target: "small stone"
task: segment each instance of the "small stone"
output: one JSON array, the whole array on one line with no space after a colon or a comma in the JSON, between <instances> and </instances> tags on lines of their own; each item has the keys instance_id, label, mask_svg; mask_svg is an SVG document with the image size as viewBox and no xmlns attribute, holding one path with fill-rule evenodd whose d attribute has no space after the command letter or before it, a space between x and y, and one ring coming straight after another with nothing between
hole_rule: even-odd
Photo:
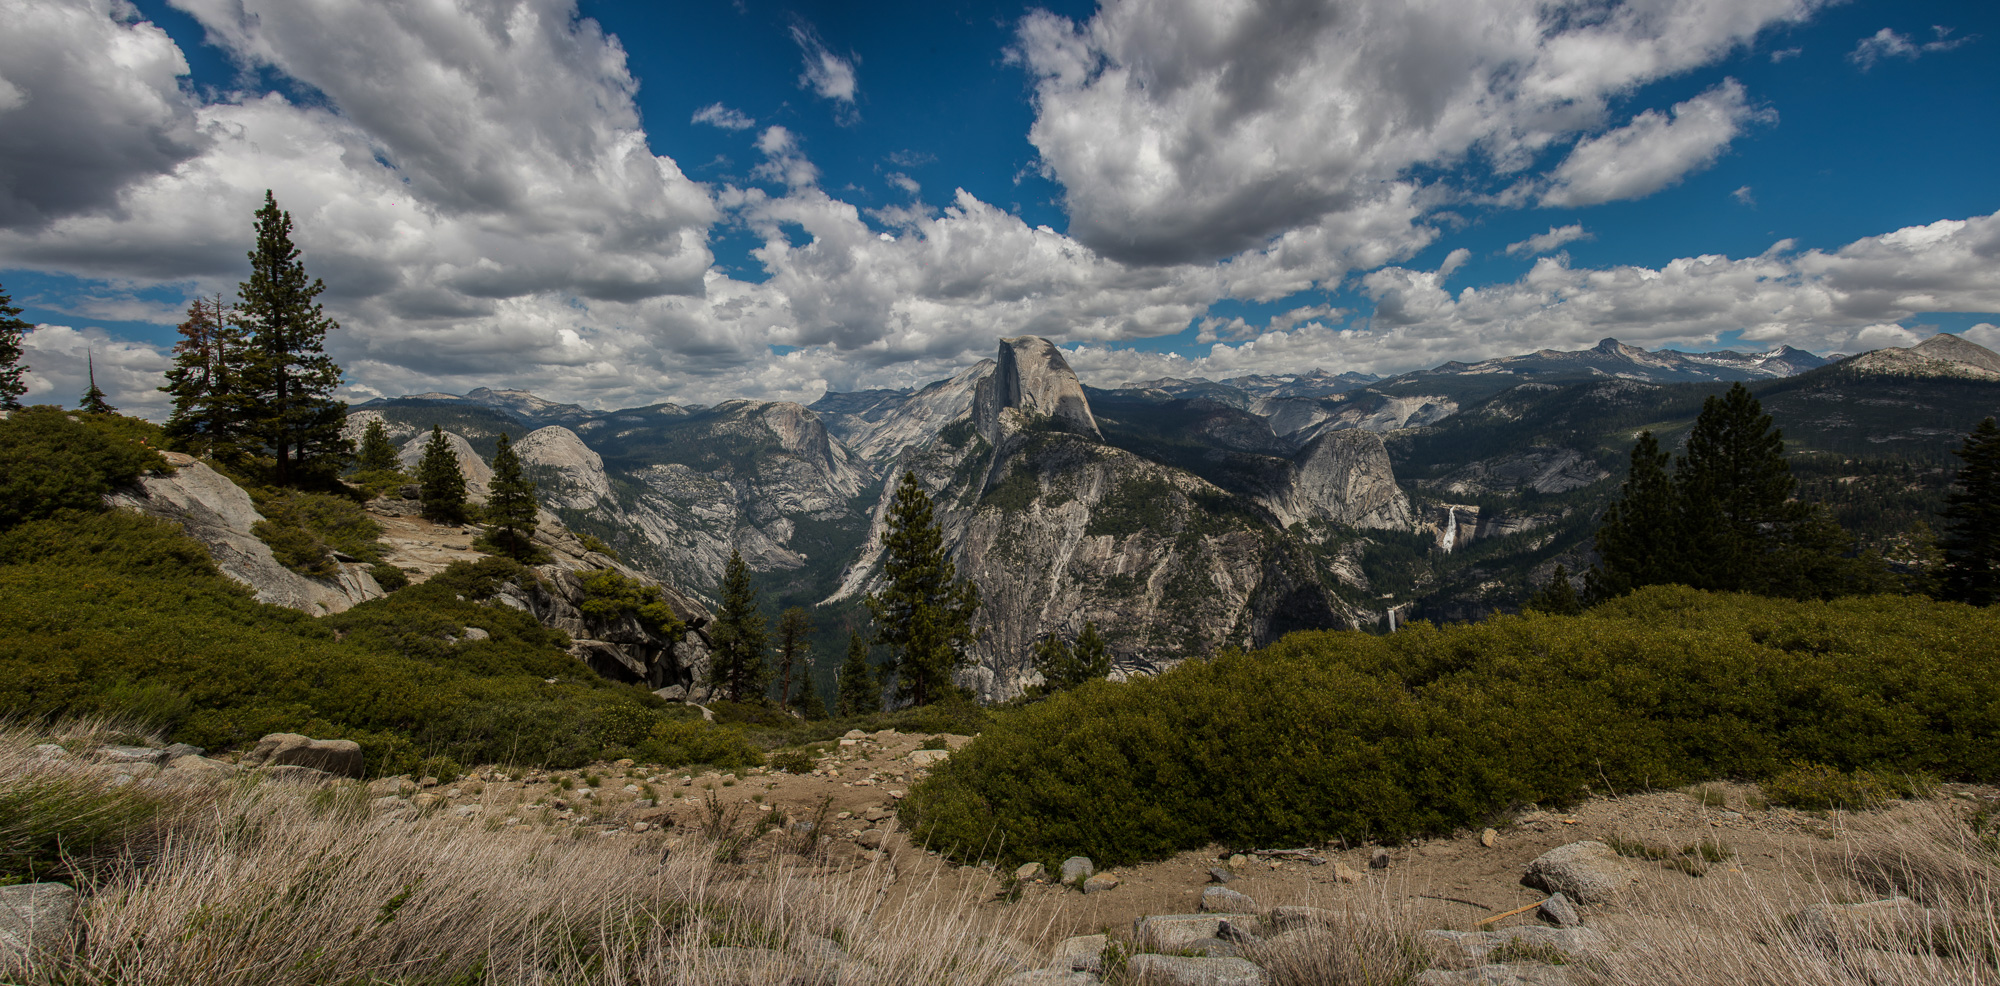
<instances>
[{"instance_id":1,"label":"small stone","mask_svg":"<svg viewBox=\"0 0 2000 986\"><path fill-rule=\"evenodd\" d=\"M871 828L860 832L856 839L856 843L865 849L873 850L881 848L886 838L887 833L881 829Z\"/></svg>"},{"instance_id":2,"label":"small stone","mask_svg":"<svg viewBox=\"0 0 2000 986\"><path fill-rule=\"evenodd\" d=\"M637 793L641 790L639 786L634 784L628 784L623 787L623 790L628 793Z\"/></svg>"},{"instance_id":3,"label":"small stone","mask_svg":"<svg viewBox=\"0 0 2000 986\"><path fill-rule=\"evenodd\" d=\"M458 798L462 796L461 788L453 788L447 791L446 797L451 798Z\"/></svg>"},{"instance_id":4,"label":"small stone","mask_svg":"<svg viewBox=\"0 0 2000 986\"><path fill-rule=\"evenodd\" d=\"M879 806L872 806L863 812L863 817L868 821L872 823L877 822L889 817L890 813L885 809Z\"/></svg>"},{"instance_id":5,"label":"small stone","mask_svg":"<svg viewBox=\"0 0 2000 986\"><path fill-rule=\"evenodd\" d=\"M1065 884L1071 884L1080 879L1088 878L1095 873L1095 866L1089 858L1080 856L1074 856L1065 860L1061 865L1061 882Z\"/></svg>"},{"instance_id":6,"label":"small stone","mask_svg":"<svg viewBox=\"0 0 2000 986\"><path fill-rule=\"evenodd\" d=\"M859 729L852 729L843 734L843 739L855 740L859 740L864 738L868 735Z\"/></svg>"},{"instance_id":7,"label":"small stone","mask_svg":"<svg viewBox=\"0 0 2000 986\"><path fill-rule=\"evenodd\" d=\"M1324 927L1334 923L1337 916L1333 911L1302 905L1280 905L1271 909L1267 918L1272 932L1285 932L1314 927Z\"/></svg>"},{"instance_id":8,"label":"small stone","mask_svg":"<svg viewBox=\"0 0 2000 986\"><path fill-rule=\"evenodd\" d=\"M655 807L657 803L655 799L650 799L643 798L632 801L632 807L636 809L647 809Z\"/></svg>"},{"instance_id":9,"label":"small stone","mask_svg":"<svg viewBox=\"0 0 2000 986\"><path fill-rule=\"evenodd\" d=\"M1237 853L1232 855L1228 858L1227 865L1231 870L1238 870L1248 866L1250 862L1250 858L1243 854Z\"/></svg>"},{"instance_id":10,"label":"small stone","mask_svg":"<svg viewBox=\"0 0 2000 986\"><path fill-rule=\"evenodd\" d=\"M99 749L97 758L100 763L131 765L151 764L155 765L165 763L167 751L139 746L107 746Z\"/></svg>"},{"instance_id":11,"label":"small stone","mask_svg":"<svg viewBox=\"0 0 2000 986\"><path fill-rule=\"evenodd\" d=\"M39 759L65 759L69 752L62 746L55 744L39 744L32 747L31 752Z\"/></svg>"},{"instance_id":12,"label":"small stone","mask_svg":"<svg viewBox=\"0 0 2000 986\"><path fill-rule=\"evenodd\" d=\"M1201 893L1199 911L1207 913L1254 914L1259 910L1256 901L1247 895L1219 886L1210 886Z\"/></svg>"},{"instance_id":13,"label":"small stone","mask_svg":"<svg viewBox=\"0 0 2000 986\"><path fill-rule=\"evenodd\" d=\"M1496 847L1499 841L1499 836L1496 830L1490 827L1483 830L1480 836L1480 843L1486 848L1490 849Z\"/></svg>"},{"instance_id":14,"label":"small stone","mask_svg":"<svg viewBox=\"0 0 2000 986\"><path fill-rule=\"evenodd\" d=\"M1540 905L1537 911L1538 916L1559 928L1567 928L1581 926L1581 920L1574 907L1563 893L1556 892Z\"/></svg>"},{"instance_id":15,"label":"small stone","mask_svg":"<svg viewBox=\"0 0 2000 986\"><path fill-rule=\"evenodd\" d=\"M1560 846L1545 853L1528 864L1522 883L1551 893L1562 892L1573 902L1588 904L1611 900L1638 879L1635 869L1602 841L1586 840Z\"/></svg>"},{"instance_id":16,"label":"small stone","mask_svg":"<svg viewBox=\"0 0 2000 986\"><path fill-rule=\"evenodd\" d=\"M906 797L906 792L902 790L891 790L887 792L893 799L901 800Z\"/></svg>"},{"instance_id":17,"label":"small stone","mask_svg":"<svg viewBox=\"0 0 2000 986\"><path fill-rule=\"evenodd\" d=\"M1132 955L1127 967L1136 981L1163 986L1263 986L1268 981L1262 969L1243 958L1205 958L1150 954Z\"/></svg>"},{"instance_id":18,"label":"small stone","mask_svg":"<svg viewBox=\"0 0 2000 986\"><path fill-rule=\"evenodd\" d=\"M425 776L418 783L420 787L429 788L438 786L440 782L437 777Z\"/></svg>"},{"instance_id":19,"label":"small stone","mask_svg":"<svg viewBox=\"0 0 2000 986\"><path fill-rule=\"evenodd\" d=\"M835 817L840 820L847 820L855 817L851 811L840 811Z\"/></svg>"},{"instance_id":20,"label":"small stone","mask_svg":"<svg viewBox=\"0 0 2000 986\"><path fill-rule=\"evenodd\" d=\"M1102 955L1109 942L1108 935L1098 934L1094 935L1071 937L1057 944L1051 954L1049 966L1054 969L1098 973L1102 967Z\"/></svg>"},{"instance_id":21,"label":"small stone","mask_svg":"<svg viewBox=\"0 0 2000 986\"><path fill-rule=\"evenodd\" d=\"M1220 884L1225 884L1235 879L1235 874L1223 867L1212 867L1208 869L1208 874L1212 882Z\"/></svg>"},{"instance_id":22,"label":"small stone","mask_svg":"<svg viewBox=\"0 0 2000 986\"><path fill-rule=\"evenodd\" d=\"M1121 882L1117 876L1109 873L1099 873L1086 878L1083 883L1082 889L1084 893L1089 894L1099 893L1116 888Z\"/></svg>"},{"instance_id":23,"label":"small stone","mask_svg":"<svg viewBox=\"0 0 2000 986\"><path fill-rule=\"evenodd\" d=\"M1365 881L1365 875L1342 862L1335 862L1333 870L1333 874L1336 881L1343 884L1353 884Z\"/></svg>"},{"instance_id":24,"label":"small stone","mask_svg":"<svg viewBox=\"0 0 2000 986\"><path fill-rule=\"evenodd\" d=\"M1039 861L1026 863L1018 867L1014 873L1015 880L1020 883L1048 883L1048 873L1044 865Z\"/></svg>"},{"instance_id":25,"label":"small stone","mask_svg":"<svg viewBox=\"0 0 2000 986\"><path fill-rule=\"evenodd\" d=\"M13 983L12 973L26 970L33 956L40 952L51 951L71 939L77 895L71 887L57 883L35 883L0 888L0 976Z\"/></svg>"},{"instance_id":26,"label":"small stone","mask_svg":"<svg viewBox=\"0 0 2000 986\"><path fill-rule=\"evenodd\" d=\"M1387 869L1391 864L1390 854L1384 849L1377 848L1371 856L1369 866L1373 869Z\"/></svg>"},{"instance_id":27,"label":"small stone","mask_svg":"<svg viewBox=\"0 0 2000 986\"><path fill-rule=\"evenodd\" d=\"M641 821L639 822L634 822L631 827L635 833L643 833L649 831L651 827L649 823Z\"/></svg>"}]
</instances>

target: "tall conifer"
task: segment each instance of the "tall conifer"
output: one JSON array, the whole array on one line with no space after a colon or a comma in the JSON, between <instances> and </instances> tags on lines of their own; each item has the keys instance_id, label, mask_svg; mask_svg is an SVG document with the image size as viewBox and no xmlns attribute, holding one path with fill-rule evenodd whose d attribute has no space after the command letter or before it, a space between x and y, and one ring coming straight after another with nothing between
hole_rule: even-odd
<instances>
[{"instance_id":1,"label":"tall conifer","mask_svg":"<svg viewBox=\"0 0 2000 986\"><path fill-rule=\"evenodd\" d=\"M731 702L741 702L747 697L760 697L770 674L766 659L767 640L765 618L758 609L757 592L751 583L747 567L738 551L733 550L724 575L721 604L708 630L712 646L709 679L710 687L724 691Z\"/></svg>"},{"instance_id":2,"label":"tall conifer","mask_svg":"<svg viewBox=\"0 0 2000 986\"><path fill-rule=\"evenodd\" d=\"M390 439L382 419L370 418L365 428L358 455L357 464L358 471L365 474L393 472L401 468L397 451Z\"/></svg>"},{"instance_id":3,"label":"tall conifer","mask_svg":"<svg viewBox=\"0 0 2000 986\"><path fill-rule=\"evenodd\" d=\"M811 689L809 667L811 646L810 637L814 630L809 613L804 608L793 606L781 613L777 629L777 652L779 688L778 701L781 706L789 706L792 700L792 684L796 673L807 673L807 690Z\"/></svg>"},{"instance_id":4,"label":"tall conifer","mask_svg":"<svg viewBox=\"0 0 2000 986\"><path fill-rule=\"evenodd\" d=\"M531 562L538 553L531 540L537 525L537 504L535 498L535 485L524 477L521 464L505 432L500 434L492 466L493 472L484 517L489 527L488 538L504 554L518 561Z\"/></svg>"},{"instance_id":5,"label":"tall conifer","mask_svg":"<svg viewBox=\"0 0 2000 986\"><path fill-rule=\"evenodd\" d=\"M315 299L326 289L319 279L309 279L291 236L293 225L289 212L280 211L268 189L265 202L255 215L256 244L250 252L251 278L239 285L239 301L232 318L248 335L243 372L245 387L231 404L274 461L276 482L283 486L308 473L336 474L353 452L342 432L346 408L331 396L341 381L341 370L324 351L325 332L339 327Z\"/></svg>"},{"instance_id":6,"label":"tall conifer","mask_svg":"<svg viewBox=\"0 0 2000 986\"><path fill-rule=\"evenodd\" d=\"M220 295L211 298L197 297L190 302L186 318L177 328L181 338L174 347L174 366L165 373L167 384L158 388L172 397L172 410L164 429L173 448L188 453L232 458L238 450L241 429L230 413L237 390L242 385L240 364L245 353L242 329L231 322Z\"/></svg>"},{"instance_id":7,"label":"tall conifer","mask_svg":"<svg viewBox=\"0 0 2000 986\"><path fill-rule=\"evenodd\" d=\"M1669 460L1650 431L1642 431L1631 452L1627 478L1622 485L1619 498L1606 509L1594 541L1600 561L1587 576L1588 593L1593 600L1611 599L1641 586L1675 581L1679 573L1678 546L1675 537L1677 510L1673 486L1666 467Z\"/></svg>"},{"instance_id":8,"label":"tall conifer","mask_svg":"<svg viewBox=\"0 0 2000 986\"><path fill-rule=\"evenodd\" d=\"M22 406L19 400L27 391L23 375L30 368L20 362L24 354L23 338L34 326L19 317L23 309L12 304L10 295L0 288L0 408L17 409Z\"/></svg>"},{"instance_id":9,"label":"tall conifer","mask_svg":"<svg viewBox=\"0 0 2000 986\"><path fill-rule=\"evenodd\" d=\"M893 497L882 538L884 586L866 600L876 626L875 642L889 646L900 696L922 706L946 695L955 671L966 662L965 649L980 636L971 623L980 603L977 585L958 579L955 566L944 550L941 527L934 518L931 500L913 474L906 471Z\"/></svg>"},{"instance_id":10,"label":"tall conifer","mask_svg":"<svg viewBox=\"0 0 2000 986\"><path fill-rule=\"evenodd\" d=\"M116 414L116 408L108 403L106 394L97 385L94 378L94 354L87 354L88 388L79 402L79 410L86 413L105 414Z\"/></svg>"},{"instance_id":11,"label":"tall conifer","mask_svg":"<svg viewBox=\"0 0 2000 986\"><path fill-rule=\"evenodd\" d=\"M882 688L872 671L868 660L868 643L861 634L853 633L850 637L846 659L838 669L836 712L844 717L880 712Z\"/></svg>"},{"instance_id":12,"label":"tall conifer","mask_svg":"<svg viewBox=\"0 0 2000 986\"><path fill-rule=\"evenodd\" d=\"M1987 417L1966 438L1955 454L1964 462L1947 495L1942 534L1937 545L1943 556L1941 586L1943 597L1986 607L2000 601L2000 428L1993 417Z\"/></svg>"},{"instance_id":13,"label":"tall conifer","mask_svg":"<svg viewBox=\"0 0 2000 986\"><path fill-rule=\"evenodd\" d=\"M423 516L435 522L453 524L463 523L466 517L466 482L453 447L438 425L434 425L432 436L423 447L417 475Z\"/></svg>"}]
</instances>

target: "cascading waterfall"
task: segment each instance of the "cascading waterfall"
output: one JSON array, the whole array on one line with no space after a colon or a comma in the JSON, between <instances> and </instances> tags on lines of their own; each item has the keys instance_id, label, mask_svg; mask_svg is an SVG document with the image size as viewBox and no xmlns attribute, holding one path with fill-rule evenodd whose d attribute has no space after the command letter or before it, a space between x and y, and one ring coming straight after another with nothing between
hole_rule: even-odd
<instances>
[{"instance_id":1,"label":"cascading waterfall","mask_svg":"<svg viewBox=\"0 0 2000 986\"><path fill-rule=\"evenodd\" d=\"M1441 540L1441 550L1448 555L1454 549L1457 531L1456 516L1456 507L1447 507L1448 520L1446 529Z\"/></svg>"}]
</instances>

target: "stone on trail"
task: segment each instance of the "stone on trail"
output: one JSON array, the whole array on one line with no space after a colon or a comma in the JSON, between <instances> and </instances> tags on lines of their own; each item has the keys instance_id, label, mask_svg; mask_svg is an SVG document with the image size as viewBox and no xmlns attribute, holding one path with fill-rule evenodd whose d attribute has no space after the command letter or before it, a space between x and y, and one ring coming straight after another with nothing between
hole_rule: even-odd
<instances>
[{"instance_id":1,"label":"stone on trail","mask_svg":"<svg viewBox=\"0 0 2000 986\"><path fill-rule=\"evenodd\" d=\"M1490 827L1483 830L1480 836L1480 841L1483 846L1488 849L1495 848L1500 840L1496 830Z\"/></svg>"},{"instance_id":2,"label":"stone on trail","mask_svg":"<svg viewBox=\"0 0 2000 986\"><path fill-rule=\"evenodd\" d=\"M1094 865L1088 857L1074 856L1065 860L1061 865L1061 882L1065 884L1071 884L1080 879L1087 878L1095 873Z\"/></svg>"},{"instance_id":3,"label":"stone on trail","mask_svg":"<svg viewBox=\"0 0 2000 986\"><path fill-rule=\"evenodd\" d=\"M857 740L866 738L867 734L859 729L851 729L842 736L846 739Z\"/></svg>"},{"instance_id":4,"label":"stone on trail","mask_svg":"<svg viewBox=\"0 0 2000 986\"><path fill-rule=\"evenodd\" d=\"M1102 969L1102 954L1110 941L1106 934L1069 937L1056 945L1051 954L1049 965L1052 969L1084 971L1095 973Z\"/></svg>"},{"instance_id":5,"label":"stone on trail","mask_svg":"<svg viewBox=\"0 0 2000 986\"><path fill-rule=\"evenodd\" d=\"M856 839L856 843L863 848L872 850L881 848L888 834L883 829L872 828L860 832Z\"/></svg>"},{"instance_id":6,"label":"stone on trail","mask_svg":"<svg viewBox=\"0 0 2000 986\"><path fill-rule=\"evenodd\" d=\"M70 939L77 900L76 892L69 886L57 883L35 883L0 888L0 975L25 972L39 953L54 951Z\"/></svg>"},{"instance_id":7,"label":"stone on trail","mask_svg":"<svg viewBox=\"0 0 2000 986\"><path fill-rule=\"evenodd\" d=\"M1015 880L1020 883L1048 883L1048 872L1041 862L1029 862L1018 867L1014 873Z\"/></svg>"},{"instance_id":8,"label":"stone on trail","mask_svg":"<svg viewBox=\"0 0 2000 986\"><path fill-rule=\"evenodd\" d=\"M1134 921L1133 943L1139 950L1147 952L1179 952L1197 940L1211 938L1238 940L1257 936L1260 926L1256 917L1247 915L1185 914L1143 916Z\"/></svg>"},{"instance_id":9,"label":"stone on trail","mask_svg":"<svg viewBox=\"0 0 2000 986\"><path fill-rule=\"evenodd\" d=\"M1343 884L1353 884L1362 882L1366 879L1364 874L1340 862L1335 862L1333 874L1336 881Z\"/></svg>"},{"instance_id":10,"label":"stone on trail","mask_svg":"<svg viewBox=\"0 0 2000 986\"><path fill-rule=\"evenodd\" d=\"M1585 904L1608 902L1638 880L1637 873L1629 863L1602 841L1586 840L1560 846L1545 853L1528 864L1522 884L1552 893L1562 893L1572 901Z\"/></svg>"},{"instance_id":11,"label":"stone on trail","mask_svg":"<svg viewBox=\"0 0 2000 986\"><path fill-rule=\"evenodd\" d=\"M1258 909L1256 901L1247 895L1218 886L1210 886L1202 892L1199 909L1202 913L1255 914Z\"/></svg>"},{"instance_id":12,"label":"stone on trail","mask_svg":"<svg viewBox=\"0 0 2000 986\"><path fill-rule=\"evenodd\" d=\"M1032 970L1012 974L1000 981L1000 986L1097 986L1102 981L1091 972L1049 968Z\"/></svg>"},{"instance_id":13,"label":"stone on trail","mask_svg":"<svg viewBox=\"0 0 2000 986\"><path fill-rule=\"evenodd\" d=\"M1391 864L1390 854L1385 849L1377 848L1371 856L1370 863L1370 867L1374 869L1387 869Z\"/></svg>"},{"instance_id":14,"label":"stone on trail","mask_svg":"<svg viewBox=\"0 0 2000 986\"><path fill-rule=\"evenodd\" d=\"M1082 891L1087 894L1099 893L1116 888L1121 882L1117 876L1109 873L1098 873L1083 880Z\"/></svg>"},{"instance_id":15,"label":"stone on trail","mask_svg":"<svg viewBox=\"0 0 2000 986\"><path fill-rule=\"evenodd\" d=\"M1322 927L1332 924L1336 917L1335 912L1320 908L1300 905L1281 905L1271 909L1268 915L1269 931L1280 932L1313 927Z\"/></svg>"},{"instance_id":16,"label":"stone on trail","mask_svg":"<svg viewBox=\"0 0 2000 986\"><path fill-rule=\"evenodd\" d=\"M1557 892L1540 905L1537 911L1539 917L1560 928L1567 928L1580 926L1582 922L1576 910L1563 893Z\"/></svg>"},{"instance_id":17,"label":"stone on trail","mask_svg":"<svg viewBox=\"0 0 2000 986\"><path fill-rule=\"evenodd\" d=\"M1211 881L1218 884L1227 884L1236 878L1234 873L1223 867L1212 867L1207 871Z\"/></svg>"},{"instance_id":18,"label":"stone on trail","mask_svg":"<svg viewBox=\"0 0 2000 986\"><path fill-rule=\"evenodd\" d=\"M241 758L242 765L267 767L288 766L308 767L336 775L357 778L363 777L363 760L361 746L350 740L315 740L298 734L274 733L261 738L256 747Z\"/></svg>"},{"instance_id":19,"label":"stone on trail","mask_svg":"<svg viewBox=\"0 0 2000 986\"><path fill-rule=\"evenodd\" d=\"M1151 954L1132 955L1128 965L1131 981L1139 986L1264 986L1268 981L1262 969L1249 961L1239 958L1202 958Z\"/></svg>"}]
</instances>

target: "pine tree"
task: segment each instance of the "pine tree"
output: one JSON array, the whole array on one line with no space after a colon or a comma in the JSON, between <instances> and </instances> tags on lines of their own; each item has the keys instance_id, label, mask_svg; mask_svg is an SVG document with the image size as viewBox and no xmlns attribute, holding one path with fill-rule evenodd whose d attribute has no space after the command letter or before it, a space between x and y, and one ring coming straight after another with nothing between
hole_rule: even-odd
<instances>
[{"instance_id":1,"label":"pine tree","mask_svg":"<svg viewBox=\"0 0 2000 986\"><path fill-rule=\"evenodd\" d=\"M434 425L432 436L423 447L417 475L423 516L435 522L449 524L462 524L466 517L466 482L451 443L445 436L440 426Z\"/></svg>"},{"instance_id":2,"label":"pine tree","mask_svg":"<svg viewBox=\"0 0 2000 986\"><path fill-rule=\"evenodd\" d=\"M1620 596L1641 586L1675 581L1679 571L1675 526L1677 514L1675 491L1666 469L1668 457L1650 431L1642 431L1631 452L1628 476L1621 487L1619 499L1606 508L1594 540L1599 560L1587 577L1587 593L1594 602Z\"/></svg>"},{"instance_id":3,"label":"pine tree","mask_svg":"<svg viewBox=\"0 0 2000 986\"><path fill-rule=\"evenodd\" d=\"M780 616L777 632L777 653L779 686L778 701L781 706L790 706L792 693L791 689L795 671L806 671L810 658L810 636L815 631L806 609L794 606L785 610Z\"/></svg>"},{"instance_id":4,"label":"pine tree","mask_svg":"<svg viewBox=\"0 0 2000 986\"><path fill-rule=\"evenodd\" d=\"M397 450L388 435L382 418L370 418L365 428L358 455L358 472L362 474L395 472L401 467Z\"/></svg>"},{"instance_id":5,"label":"pine tree","mask_svg":"<svg viewBox=\"0 0 2000 986\"><path fill-rule=\"evenodd\" d=\"M106 401L106 394L96 385L94 377L94 354L87 353L88 388L79 402L78 409L84 413L105 414L114 414L118 410Z\"/></svg>"},{"instance_id":6,"label":"pine tree","mask_svg":"<svg viewBox=\"0 0 2000 986\"><path fill-rule=\"evenodd\" d=\"M850 634L847 657L838 670L836 712L843 717L877 713L881 708L881 687L871 670L868 659L868 643L859 633Z\"/></svg>"},{"instance_id":7,"label":"pine tree","mask_svg":"<svg viewBox=\"0 0 2000 986\"><path fill-rule=\"evenodd\" d=\"M966 662L965 648L979 637L971 622L980 604L977 585L957 579L955 566L944 550L942 530L934 518L931 501L912 472L906 472L893 497L882 539L885 586L866 600L876 625L875 642L891 647L890 667L897 678L899 695L920 706L948 694L954 672Z\"/></svg>"},{"instance_id":8,"label":"pine tree","mask_svg":"<svg viewBox=\"0 0 2000 986\"><path fill-rule=\"evenodd\" d=\"M1558 564L1554 570L1549 581L1543 588L1532 594L1523 606L1524 610L1534 611L1552 615L1571 616L1580 615L1584 608L1572 582L1570 574L1564 566Z\"/></svg>"},{"instance_id":9,"label":"pine tree","mask_svg":"<svg viewBox=\"0 0 2000 986\"><path fill-rule=\"evenodd\" d=\"M1036 644L1033 658L1034 666L1043 676L1046 688L1051 691L1067 689L1105 677L1112 670L1108 647L1100 635L1094 622L1087 622L1074 644L1058 634L1051 634Z\"/></svg>"},{"instance_id":10,"label":"pine tree","mask_svg":"<svg viewBox=\"0 0 2000 986\"><path fill-rule=\"evenodd\" d=\"M2000 430L1993 417L1987 417L1965 439L1960 449L1953 451L1963 463L1947 496L1942 518L1943 533L1936 544L1942 555L1941 591L1944 598L1987 607L2000 600Z\"/></svg>"},{"instance_id":11,"label":"pine tree","mask_svg":"<svg viewBox=\"0 0 2000 986\"><path fill-rule=\"evenodd\" d=\"M513 450L507 435L503 432L499 437L492 465L493 471L484 517L489 527L487 539L505 556L530 564L541 554L534 546L532 537L537 525L537 503L535 497L535 484L525 479L518 456Z\"/></svg>"},{"instance_id":12,"label":"pine tree","mask_svg":"<svg viewBox=\"0 0 2000 986\"><path fill-rule=\"evenodd\" d=\"M1777 548L1793 523L1806 519L1798 504L1790 500L1797 486L1784 455L1783 435L1750 392L1738 382L1723 397L1708 397L1686 441L1686 452L1676 459L1674 481L1678 502L1677 535L1683 548L1682 582L1715 591L1763 591L1768 580L1768 554Z\"/></svg>"},{"instance_id":13,"label":"pine tree","mask_svg":"<svg viewBox=\"0 0 2000 986\"><path fill-rule=\"evenodd\" d=\"M286 485L306 474L336 475L352 453L351 443L342 433L346 407L331 397L341 380L341 369L323 351L325 333L338 327L315 299L326 289L319 279L309 279L291 238L293 226L289 213L279 210L268 189L264 206L255 214L256 244L250 254L252 277L239 285L239 302L232 319L249 335L243 370L244 386L230 403L250 432L274 459L276 483Z\"/></svg>"},{"instance_id":14,"label":"pine tree","mask_svg":"<svg viewBox=\"0 0 2000 986\"><path fill-rule=\"evenodd\" d=\"M823 721L830 717L811 673L812 662L808 662L805 678L798 694L791 700L791 707L799 713L801 717L808 721Z\"/></svg>"},{"instance_id":15,"label":"pine tree","mask_svg":"<svg viewBox=\"0 0 2000 986\"><path fill-rule=\"evenodd\" d=\"M231 322L219 294L212 299L198 297L191 302L185 320L178 327L181 338L174 348L174 367L166 372L167 384L158 389L172 396L173 408L164 429L172 447L180 451L232 459L237 453L241 435L230 412L241 377L241 361L246 352L242 330Z\"/></svg>"},{"instance_id":16,"label":"pine tree","mask_svg":"<svg viewBox=\"0 0 2000 986\"><path fill-rule=\"evenodd\" d=\"M765 652L767 643L765 619L758 608L756 591L751 583L747 567L738 551L733 550L725 572L722 588L722 603L710 625L711 659L708 685L725 692L731 702L742 702L747 697L760 697L770 674Z\"/></svg>"},{"instance_id":17,"label":"pine tree","mask_svg":"<svg viewBox=\"0 0 2000 986\"><path fill-rule=\"evenodd\" d=\"M29 367L20 363L24 353L23 335L33 329L32 324L18 317L23 309L12 305L10 295L0 288L0 408L17 409L22 406L19 399L27 392L23 377Z\"/></svg>"}]
</instances>

